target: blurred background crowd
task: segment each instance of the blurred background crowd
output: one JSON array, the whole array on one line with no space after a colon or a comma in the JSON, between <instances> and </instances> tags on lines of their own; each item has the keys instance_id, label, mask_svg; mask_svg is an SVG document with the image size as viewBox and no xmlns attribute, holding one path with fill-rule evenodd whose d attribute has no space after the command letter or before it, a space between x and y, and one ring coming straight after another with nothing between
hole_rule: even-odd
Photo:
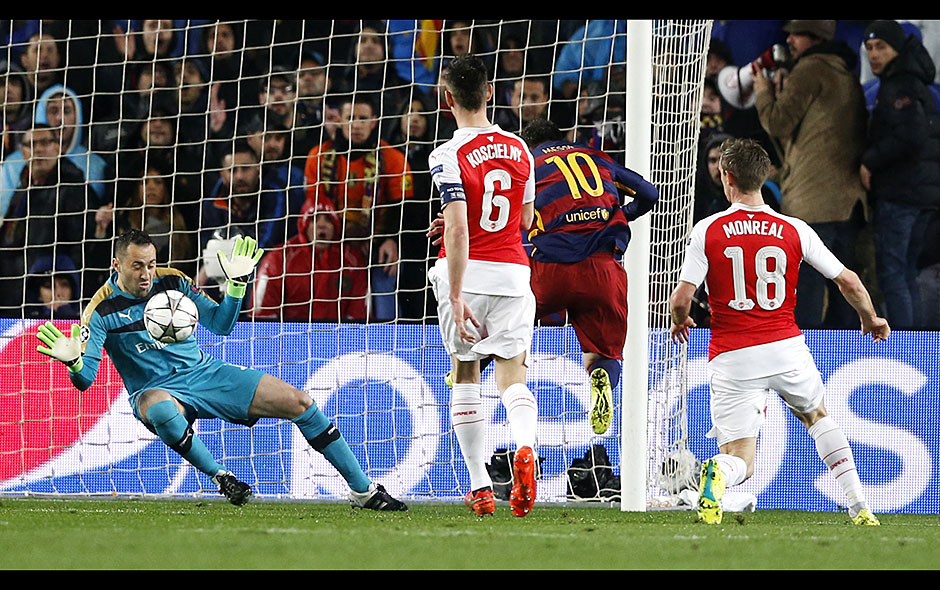
<instances>
[{"instance_id":1,"label":"blurred background crowd","mask_svg":"<svg viewBox=\"0 0 940 590\"><path fill-rule=\"evenodd\" d=\"M628 132L622 124L626 93L626 20L452 20L214 21L206 20L0 21L0 105L3 118L0 175L0 316L73 318L109 275L112 236L130 228L146 229L157 241L159 264L178 267L213 296L225 281L214 254L239 235L253 235L266 251L243 309L245 318L298 321L434 321L436 305L425 275L438 250L424 235L440 204L431 187L426 155L457 128L437 89L440 75L454 57L472 52L485 58L496 86L491 120L513 133L535 118L550 117L574 139L603 149L621 161ZM940 126L933 100L937 71L931 56L940 55L940 21L714 21L704 86L693 217L696 221L727 206L716 173L716 148L726 137L753 137L765 144L776 172L765 188L765 201L776 209L809 222L846 264L860 271L894 328L940 329L940 263L936 209L940 204ZM798 321L803 328L857 328L811 269L801 270ZM698 319L707 325L708 309L702 296Z\"/></svg>"}]
</instances>

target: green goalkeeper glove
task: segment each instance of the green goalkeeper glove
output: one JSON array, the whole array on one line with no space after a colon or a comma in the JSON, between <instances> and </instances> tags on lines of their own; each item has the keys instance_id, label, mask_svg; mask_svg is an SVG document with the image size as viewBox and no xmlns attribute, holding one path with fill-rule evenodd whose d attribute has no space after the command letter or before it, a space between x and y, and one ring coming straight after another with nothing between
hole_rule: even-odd
<instances>
[{"instance_id":1,"label":"green goalkeeper glove","mask_svg":"<svg viewBox=\"0 0 940 590\"><path fill-rule=\"evenodd\" d=\"M227 295L236 298L243 298L246 292L247 284L255 267L262 257L264 250L257 247L257 242L252 238L239 236L235 241L231 261L220 249L217 254L221 267L227 279Z\"/></svg>"},{"instance_id":2,"label":"green goalkeeper glove","mask_svg":"<svg viewBox=\"0 0 940 590\"><path fill-rule=\"evenodd\" d=\"M83 364L81 352L80 325L76 323L71 325L71 335L67 337L51 322L47 322L39 327L37 337L45 346L38 346L37 351L64 363L72 373L81 371Z\"/></svg>"}]
</instances>

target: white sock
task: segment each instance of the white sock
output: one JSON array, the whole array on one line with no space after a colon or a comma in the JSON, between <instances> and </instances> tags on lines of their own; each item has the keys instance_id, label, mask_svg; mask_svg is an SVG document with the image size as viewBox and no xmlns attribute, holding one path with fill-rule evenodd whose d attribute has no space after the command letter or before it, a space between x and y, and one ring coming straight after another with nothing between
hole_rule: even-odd
<instances>
[{"instance_id":1,"label":"white sock","mask_svg":"<svg viewBox=\"0 0 940 590\"><path fill-rule=\"evenodd\" d=\"M493 485L485 465L487 459L486 432L486 424L481 397L481 385L473 383L466 384L454 383L450 407L453 427L466 465L469 470L471 490L475 490Z\"/></svg>"},{"instance_id":2,"label":"white sock","mask_svg":"<svg viewBox=\"0 0 940 590\"><path fill-rule=\"evenodd\" d=\"M506 410L511 433L518 448L528 446L535 449L538 414L537 402L534 396L525 383L517 383L508 387L501 396L502 402Z\"/></svg>"},{"instance_id":3,"label":"white sock","mask_svg":"<svg viewBox=\"0 0 940 590\"><path fill-rule=\"evenodd\" d=\"M745 480L747 472L747 465L744 459L733 455L725 454L718 454L712 458L718 463L725 480L726 488L740 484Z\"/></svg>"},{"instance_id":4,"label":"white sock","mask_svg":"<svg viewBox=\"0 0 940 590\"><path fill-rule=\"evenodd\" d=\"M814 439L819 456L827 466L835 479L845 493L849 503L850 514L854 516L860 509L867 509L867 505L851 448L845 435L841 428L832 418L827 416L817 422L809 428L809 434Z\"/></svg>"}]
</instances>

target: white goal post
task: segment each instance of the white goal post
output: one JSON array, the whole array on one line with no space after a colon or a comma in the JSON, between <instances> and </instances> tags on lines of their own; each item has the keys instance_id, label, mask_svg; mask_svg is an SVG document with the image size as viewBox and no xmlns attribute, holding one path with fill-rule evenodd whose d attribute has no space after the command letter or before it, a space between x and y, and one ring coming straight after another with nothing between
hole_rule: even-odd
<instances>
[{"instance_id":1,"label":"white goal post","mask_svg":"<svg viewBox=\"0 0 940 590\"><path fill-rule=\"evenodd\" d=\"M176 266L216 296L214 252L240 234L258 237L272 265L253 286L236 330L222 338L198 327L195 337L210 355L270 373L307 392L344 434L368 474L395 495L416 500L461 501L469 483L448 413L447 360L425 271L436 255L424 234L440 203L430 189L427 153L449 137L455 124L436 92L441 66L468 48L483 57L495 77L494 119L511 132L533 117L548 116L578 139L602 149L658 186L662 198L651 213L631 223L632 238L624 261L629 277L629 327L621 386L615 393L615 421L606 435L594 435L588 423L589 387L575 333L562 315L536 325L529 383L539 402L540 502L597 501L632 511L675 505L675 493L660 472L673 454L688 450L684 377L685 349L668 341L668 294L675 284L690 224L704 70L711 20L166 20L0 21L0 73L8 88L0 103L4 123L0 167L0 495L219 497L215 485L170 450L135 418L122 383L107 357L93 387L79 393L60 365L37 353L35 332L46 319L67 328L109 275L113 235L130 227L144 227L157 239L160 264ZM216 458L254 488L258 499L338 500L347 494L344 482L286 421L262 420L251 428L214 419L197 421L196 431ZM502 492L505 454L512 442L490 369L482 376L494 481ZM21 144L27 132L49 133L56 146L57 175L32 177ZM308 256L298 263L296 240L305 236ZM356 138L356 124L367 126L366 139ZM316 208L329 200L335 216Z\"/></svg>"}]
</instances>

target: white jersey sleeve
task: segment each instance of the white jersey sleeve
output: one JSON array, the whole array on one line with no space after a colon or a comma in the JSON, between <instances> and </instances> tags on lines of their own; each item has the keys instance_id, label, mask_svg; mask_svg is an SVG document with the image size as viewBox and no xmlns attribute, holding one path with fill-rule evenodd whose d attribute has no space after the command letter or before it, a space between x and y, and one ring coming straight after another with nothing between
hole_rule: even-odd
<instances>
[{"instance_id":1,"label":"white jersey sleeve","mask_svg":"<svg viewBox=\"0 0 940 590\"><path fill-rule=\"evenodd\" d=\"M801 220L790 218L800 237L803 259L827 279L834 279L845 269L845 265L829 250L815 231L806 223Z\"/></svg>"},{"instance_id":2,"label":"white jersey sleeve","mask_svg":"<svg viewBox=\"0 0 940 590\"><path fill-rule=\"evenodd\" d=\"M433 184L438 192L442 202L442 209L451 202L457 200L466 201L466 197L458 163L456 157L456 143L452 140L433 150L429 156L429 167Z\"/></svg>"},{"instance_id":3,"label":"white jersey sleeve","mask_svg":"<svg viewBox=\"0 0 940 590\"><path fill-rule=\"evenodd\" d=\"M709 267L705 249L705 239L706 231L711 221L711 217L701 221L694 226L688 241L685 259L679 275L679 280L698 286L704 282L708 272Z\"/></svg>"}]
</instances>

